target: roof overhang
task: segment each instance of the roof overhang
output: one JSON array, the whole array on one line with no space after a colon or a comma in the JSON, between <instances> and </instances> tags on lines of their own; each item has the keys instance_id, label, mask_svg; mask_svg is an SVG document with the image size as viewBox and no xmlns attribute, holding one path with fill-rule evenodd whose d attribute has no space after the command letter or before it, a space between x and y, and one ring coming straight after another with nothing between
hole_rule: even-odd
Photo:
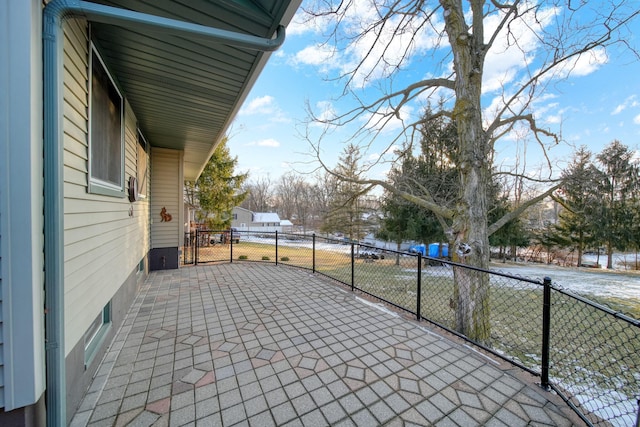
<instances>
[{"instance_id":1,"label":"roof overhang","mask_svg":"<svg viewBox=\"0 0 640 427\"><path fill-rule=\"evenodd\" d=\"M270 56L270 52L261 48L245 47L238 43L213 40L190 31L183 32L132 25L121 26L101 18L101 22L92 22L92 39L99 47L101 54L134 111L141 131L151 146L184 151L184 180L196 180L216 146L220 142ZM279 37L278 27L288 25L302 0L200 0L194 3L174 0L155 0L151 2L140 0L107 0L93 3L120 8L168 19L220 30L233 35L270 39Z\"/></svg>"}]
</instances>

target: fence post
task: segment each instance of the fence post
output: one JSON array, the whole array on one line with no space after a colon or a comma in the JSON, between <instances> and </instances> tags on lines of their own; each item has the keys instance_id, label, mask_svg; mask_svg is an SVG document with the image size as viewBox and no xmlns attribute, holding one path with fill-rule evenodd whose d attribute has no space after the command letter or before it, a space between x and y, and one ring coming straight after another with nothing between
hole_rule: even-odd
<instances>
[{"instance_id":1,"label":"fence post","mask_svg":"<svg viewBox=\"0 0 640 427\"><path fill-rule=\"evenodd\" d=\"M541 386L547 390L549 387L549 368L550 334L551 301L551 278L546 276L543 280L543 296L542 341L541 368Z\"/></svg>"},{"instance_id":2,"label":"fence post","mask_svg":"<svg viewBox=\"0 0 640 427\"><path fill-rule=\"evenodd\" d=\"M316 243L316 236L314 232L312 235L312 272L315 273L316 271L316 249L315 251Z\"/></svg>"},{"instance_id":3,"label":"fence post","mask_svg":"<svg viewBox=\"0 0 640 427\"><path fill-rule=\"evenodd\" d=\"M354 244L352 240L351 245L351 290L353 293L355 286L354 277L355 263L354 248Z\"/></svg>"},{"instance_id":4,"label":"fence post","mask_svg":"<svg viewBox=\"0 0 640 427\"><path fill-rule=\"evenodd\" d=\"M230 232L230 263L234 262L233 261L233 229L231 229Z\"/></svg>"},{"instance_id":5,"label":"fence post","mask_svg":"<svg viewBox=\"0 0 640 427\"><path fill-rule=\"evenodd\" d=\"M422 260L422 254L418 251L417 280L417 291L416 312L416 316L418 321L422 320L421 319L421 282Z\"/></svg>"},{"instance_id":6,"label":"fence post","mask_svg":"<svg viewBox=\"0 0 640 427\"><path fill-rule=\"evenodd\" d=\"M278 232L279 231L275 230L275 261L276 267L278 264Z\"/></svg>"},{"instance_id":7,"label":"fence post","mask_svg":"<svg viewBox=\"0 0 640 427\"><path fill-rule=\"evenodd\" d=\"M195 234L195 244L194 254L195 258L194 261L194 265L198 265L198 260L199 256L198 252L200 235L199 237L199 231L200 230L196 229Z\"/></svg>"}]
</instances>

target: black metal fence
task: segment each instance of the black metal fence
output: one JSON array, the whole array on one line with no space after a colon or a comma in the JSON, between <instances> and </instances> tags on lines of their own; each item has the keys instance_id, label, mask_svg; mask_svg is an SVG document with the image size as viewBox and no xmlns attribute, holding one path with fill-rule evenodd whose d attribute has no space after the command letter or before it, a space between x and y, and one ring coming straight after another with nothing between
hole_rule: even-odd
<instances>
[{"instance_id":1,"label":"black metal fence","mask_svg":"<svg viewBox=\"0 0 640 427\"><path fill-rule=\"evenodd\" d=\"M540 377L541 386L555 390L589 425L638 426L640 414L640 321L565 290L548 278L537 280L507 274L496 271L481 270L444 260L390 250L382 250L354 242L311 236L273 232L231 232L203 230L184 235L183 264L197 264L211 262L266 262L308 269L412 314L418 319L433 323ZM490 332L489 342L473 342L457 330L454 269L469 269L488 276L489 302L486 311Z\"/></svg>"}]
</instances>

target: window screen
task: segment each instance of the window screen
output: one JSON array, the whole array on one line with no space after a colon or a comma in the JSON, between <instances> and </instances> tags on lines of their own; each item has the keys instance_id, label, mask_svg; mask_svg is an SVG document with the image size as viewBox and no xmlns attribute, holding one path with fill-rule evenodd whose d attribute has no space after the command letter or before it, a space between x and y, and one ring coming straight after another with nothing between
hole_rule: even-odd
<instances>
[{"instance_id":1,"label":"window screen","mask_svg":"<svg viewBox=\"0 0 640 427\"><path fill-rule=\"evenodd\" d=\"M92 180L96 180L119 189L123 188L122 160L123 146L122 140L123 108L123 102L122 98L107 72L95 49L92 49L91 66L90 149L90 172Z\"/></svg>"}]
</instances>

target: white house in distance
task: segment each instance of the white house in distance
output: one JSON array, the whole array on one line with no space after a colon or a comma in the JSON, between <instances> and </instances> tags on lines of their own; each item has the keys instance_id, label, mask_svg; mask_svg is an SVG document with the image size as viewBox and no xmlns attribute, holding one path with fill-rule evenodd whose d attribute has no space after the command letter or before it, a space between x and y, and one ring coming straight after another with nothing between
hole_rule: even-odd
<instances>
[{"instance_id":1,"label":"white house in distance","mask_svg":"<svg viewBox=\"0 0 640 427\"><path fill-rule=\"evenodd\" d=\"M242 104L273 50L284 41L284 30L302 0L201 0L194 2L171 0L4 0L0 2L0 230L0 426L65 426L71 419L106 350L149 270L179 268L178 255L184 233L183 181L196 180Z\"/></svg>"},{"instance_id":2,"label":"white house in distance","mask_svg":"<svg viewBox=\"0 0 640 427\"><path fill-rule=\"evenodd\" d=\"M288 220L280 220L278 213L255 213L247 209L240 207L234 207L232 211L232 227L239 231L266 232L292 232L293 224Z\"/></svg>"}]
</instances>

